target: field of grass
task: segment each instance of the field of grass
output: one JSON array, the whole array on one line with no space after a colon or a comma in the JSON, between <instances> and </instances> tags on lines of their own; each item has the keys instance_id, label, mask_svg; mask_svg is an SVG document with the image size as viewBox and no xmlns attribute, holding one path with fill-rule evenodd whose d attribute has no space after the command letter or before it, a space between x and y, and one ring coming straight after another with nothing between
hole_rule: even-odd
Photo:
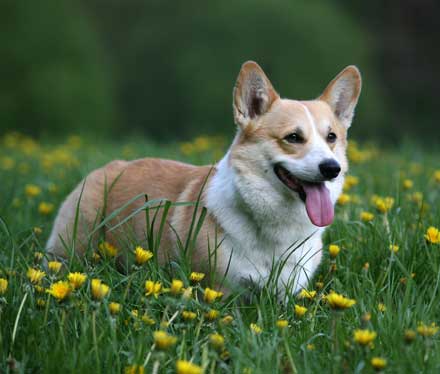
<instances>
[{"instance_id":1,"label":"field of grass","mask_svg":"<svg viewBox=\"0 0 440 374\"><path fill-rule=\"evenodd\" d=\"M226 145L222 139L200 138L191 143L159 146L137 140L123 144L98 143L72 137L56 143L41 144L17 134L8 134L0 140L0 372L182 373L371 373L375 371L390 373L440 373L439 323L440 319L440 234L434 229L440 227L440 154L425 153L416 147L403 146L394 152L350 145L351 168L345 191L338 204L335 223L326 231L323 262L307 290L279 305L270 284L245 304L236 292L227 298L205 288L211 285L196 281L187 263L164 268L158 267L153 242L132 243L131 247L116 249L133 253L132 271L125 275L116 270L111 248L104 245L91 251L84 261L67 261L59 271L54 263L47 269L43 266L44 248L57 208L64 197L89 171L115 158L129 159L148 156L175 158L200 164L209 163L220 156ZM138 249L138 264L133 252L138 245L154 254L152 258ZM340 300L333 292L355 301ZM74 278L69 272L85 274Z\"/></svg>"}]
</instances>

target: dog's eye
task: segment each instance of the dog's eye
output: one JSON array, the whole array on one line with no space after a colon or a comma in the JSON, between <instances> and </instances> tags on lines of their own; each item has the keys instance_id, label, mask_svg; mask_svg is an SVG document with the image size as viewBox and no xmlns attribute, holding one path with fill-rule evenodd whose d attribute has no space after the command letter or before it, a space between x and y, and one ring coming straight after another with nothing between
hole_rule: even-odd
<instances>
[{"instance_id":1,"label":"dog's eye","mask_svg":"<svg viewBox=\"0 0 440 374\"><path fill-rule=\"evenodd\" d=\"M292 133L284 137L284 140L290 143L303 143L304 141L304 139L300 134L296 133Z\"/></svg>"},{"instance_id":2,"label":"dog's eye","mask_svg":"<svg viewBox=\"0 0 440 374\"><path fill-rule=\"evenodd\" d=\"M334 143L336 141L337 137L337 136L334 132L330 132L327 136L327 141L330 143Z\"/></svg>"}]
</instances>

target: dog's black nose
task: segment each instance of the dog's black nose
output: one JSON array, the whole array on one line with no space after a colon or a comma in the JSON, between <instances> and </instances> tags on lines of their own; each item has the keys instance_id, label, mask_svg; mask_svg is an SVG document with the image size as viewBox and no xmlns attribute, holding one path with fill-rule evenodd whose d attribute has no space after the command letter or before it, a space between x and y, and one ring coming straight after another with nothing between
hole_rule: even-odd
<instances>
[{"instance_id":1,"label":"dog's black nose","mask_svg":"<svg viewBox=\"0 0 440 374\"><path fill-rule=\"evenodd\" d=\"M324 178L328 180L335 178L340 174L341 168L338 162L333 159L328 159L326 160L325 160L319 164L319 169Z\"/></svg>"}]
</instances>

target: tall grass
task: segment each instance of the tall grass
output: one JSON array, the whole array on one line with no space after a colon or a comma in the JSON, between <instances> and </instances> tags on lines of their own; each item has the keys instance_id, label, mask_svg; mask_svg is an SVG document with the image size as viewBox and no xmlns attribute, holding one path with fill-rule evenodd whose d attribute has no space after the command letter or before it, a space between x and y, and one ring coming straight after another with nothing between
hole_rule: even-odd
<instances>
[{"instance_id":1,"label":"tall grass","mask_svg":"<svg viewBox=\"0 0 440 374\"><path fill-rule=\"evenodd\" d=\"M57 206L87 172L111 159L156 156L210 163L219 152L214 143L202 151L181 152L177 146L159 147L139 141L124 145L88 143L72 137L60 147L49 144L40 144L16 135L3 138L0 154L0 277L8 281L7 289L0 297L0 372L143 372L174 373L177 360L191 361L208 373L317 373L328 372L369 373L375 371L370 360L375 356L388 360L384 372L412 373L416 372L435 373L440 370L440 356L437 327L431 323L439 323L440 244L429 243L424 236L429 226L439 227L440 176L435 173L440 155L415 151L416 145L391 152L350 147L351 175L356 176L338 205L335 223L326 231L323 260L317 275L310 281L309 290L317 293L311 298L291 295L281 304L276 297L276 281L270 281L260 290L233 289L228 297L208 299L205 288L214 284L191 280L190 248L207 212L200 207L192 219L192 235L180 239L182 258L162 267L158 265L156 252L162 236L151 231L154 223L148 220L145 240L139 243L127 234L118 250L128 254L128 272L118 271L114 257L104 255L92 242L84 259L71 258L59 273L48 272L39 284L32 284L26 274L29 268L42 268L42 254L56 212L39 208L43 201ZM46 291L54 283L65 278L70 271L87 274L87 281L60 303ZM356 304L342 311L333 311L325 297L331 290L356 300ZM172 202L146 200L137 215L170 210ZM110 287L110 294L99 300L93 296L90 283L95 277ZM367 329L378 333L373 342L364 346L353 338L356 329ZM134 248L139 245L153 252L153 258L142 265L135 263ZM178 339L164 349L154 332L160 330ZM146 280L162 283L161 292L146 296ZM111 217L98 217L95 230L111 230ZM180 279L186 292L171 292L173 279ZM339 245L341 251L333 259L328 252L329 244ZM394 198L393 206L384 208L380 199L387 196ZM39 186L40 192L36 194L25 190L30 183ZM361 220L361 213L367 211L375 215L371 221ZM111 302L119 303L122 310L112 315ZM306 314L295 313L295 305L306 306ZM282 262L273 266L272 278L275 280ZM183 311L196 313L194 319L185 319ZM212 264L214 268L216 248L210 248ZM224 344L215 339L214 333L224 337ZM71 251L75 244L71 242L65 245ZM389 245L398 245L398 250L392 251ZM159 226L166 225L164 218Z\"/></svg>"}]
</instances>

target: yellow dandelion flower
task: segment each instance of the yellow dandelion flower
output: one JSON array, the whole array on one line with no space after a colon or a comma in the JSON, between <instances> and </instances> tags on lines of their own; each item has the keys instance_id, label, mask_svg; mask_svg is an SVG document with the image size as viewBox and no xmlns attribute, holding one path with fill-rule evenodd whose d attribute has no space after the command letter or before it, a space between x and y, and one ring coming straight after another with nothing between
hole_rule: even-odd
<instances>
[{"instance_id":1,"label":"yellow dandelion flower","mask_svg":"<svg viewBox=\"0 0 440 374\"><path fill-rule=\"evenodd\" d=\"M385 304L383 303L379 303L377 309L378 307L378 311L383 312L385 312L387 309Z\"/></svg>"},{"instance_id":2,"label":"yellow dandelion flower","mask_svg":"<svg viewBox=\"0 0 440 374\"><path fill-rule=\"evenodd\" d=\"M186 320L194 320L197 316L198 315L194 312L185 310L183 311L182 312L182 318Z\"/></svg>"},{"instance_id":3,"label":"yellow dandelion flower","mask_svg":"<svg viewBox=\"0 0 440 374\"><path fill-rule=\"evenodd\" d=\"M359 184L359 178L355 176L347 175L344 182L343 189L344 191L348 191L353 187Z\"/></svg>"},{"instance_id":4,"label":"yellow dandelion flower","mask_svg":"<svg viewBox=\"0 0 440 374\"><path fill-rule=\"evenodd\" d=\"M176 363L176 370L177 374L201 374L204 372L203 371L202 367L195 364L191 362L183 360L178 360Z\"/></svg>"},{"instance_id":5,"label":"yellow dandelion flower","mask_svg":"<svg viewBox=\"0 0 440 374\"><path fill-rule=\"evenodd\" d=\"M361 318L362 318L362 321L367 322L369 322L371 319L371 313L369 312L367 312L363 314Z\"/></svg>"},{"instance_id":6,"label":"yellow dandelion flower","mask_svg":"<svg viewBox=\"0 0 440 374\"><path fill-rule=\"evenodd\" d=\"M144 313L141 318L142 321L148 325L153 325L157 322L146 313Z\"/></svg>"},{"instance_id":7,"label":"yellow dandelion flower","mask_svg":"<svg viewBox=\"0 0 440 374\"><path fill-rule=\"evenodd\" d=\"M153 254L151 251L143 249L142 247L138 246L135 249L135 261L138 265L142 265L149 261L153 256Z\"/></svg>"},{"instance_id":8,"label":"yellow dandelion flower","mask_svg":"<svg viewBox=\"0 0 440 374\"><path fill-rule=\"evenodd\" d=\"M394 203L394 198L390 197L386 197L372 196L372 201L374 205L378 211L385 214L386 213L393 207Z\"/></svg>"},{"instance_id":9,"label":"yellow dandelion flower","mask_svg":"<svg viewBox=\"0 0 440 374\"><path fill-rule=\"evenodd\" d=\"M177 279L173 279L170 288L170 293L174 295L178 295L182 292L183 286L183 281Z\"/></svg>"},{"instance_id":10,"label":"yellow dandelion flower","mask_svg":"<svg viewBox=\"0 0 440 374\"><path fill-rule=\"evenodd\" d=\"M250 329L256 334L260 334L263 331L261 327L254 323L251 323L250 325Z\"/></svg>"},{"instance_id":11,"label":"yellow dandelion flower","mask_svg":"<svg viewBox=\"0 0 440 374\"><path fill-rule=\"evenodd\" d=\"M206 151L211 147L212 143L212 138L205 136L199 136L194 139L194 145L198 152L202 152Z\"/></svg>"},{"instance_id":12,"label":"yellow dandelion flower","mask_svg":"<svg viewBox=\"0 0 440 374\"><path fill-rule=\"evenodd\" d=\"M298 297L302 299L305 298L311 300L315 298L317 293L315 290L310 290L302 289L298 295Z\"/></svg>"},{"instance_id":13,"label":"yellow dandelion flower","mask_svg":"<svg viewBox=\"0 0 440 374\"><path fill-rule=\"evenodd\" d=\"M364 211L360 213L360 219L364 222L371 222L374 218L374 214L371 213L367 211Z\"/></svg>"},{"instance_id":14,"label":"yellow dandelion flower","mask_svg":"<svg viewBox=\"0 0 440 374\"><path fill-rule=\"evenodd\" d=\"M379 357L373 357L370 362L373 368L378 371L382 370L386 367L387 363L387 360L383 358Z\"/></svg>"},{"instance_id":15,"label":"yellow dandelion flower","mask_svg":"<svg viewBox=\"0 0 440 374\"><path fill-rule=\"evenodd\" d=\"M305 307L297 304L296 303L294 307L295 315L300 318L304 316L306 313L308 309Z\"/></svg>"},{"instance_id":16,"label":"yellow dandelion flower","mask_svg":"<svg viewBox=\"0 0 440 374\"><path fill-rule=\"evenodd\" d=\"M41 235L43 231L40 227L35 227L34 226L33 231L35 234L36 235Z\"/></svg>"},{"instance_id":17,"label":"yellow dandelion flower","mask_svg":"<svg viewBox=\"0 0 440 374\"><path fill-rule=\"evenodd\" d=\"M419 205L423 202L424 198L424 196L422 192L418 191L416 191L409 196L409 200Z\"/></svg>"},{"instance_id":18,"label":"yellow dandelion flower","mask_svg":"<svg viewBox=\"0 0 440 374\"><path fill-rule=\"evenodd\" d=\"M43 259L44 255L42 252L35 252L34 255L34 260L37 262L41 261Z\"/></svg>"},{"instance_id":19,"label":"yellow dandelion flower","mask_svg":"<svg viewBox=\"0 0 440 374\"><path fill-rule=\"evenodd\" d=\"M234 319L231 315L226 315L226 316L222 318L221 323L224 325L228 325L232 323Z\"/></svg>"},{"instance_id":20,"label":"yellow dandelion flower","mask_svg":"<svg viewBox=\"0 0 440 374\"><path fill-rule=\"evenodd\" d=\"M207 320L212 321L218 318L220 314L220 312L218 310L214 309L209 309L209 311L204 315Z\"/></svg>"},{"instance_id":21,"label":"yellow dandelion flower","mask_svg":"<svg viewBox=\"0 0 440 374\"><path fill-rule=\"evenodd\" d=\"M49 269L51 273L55 274L59 272L62 266L62 263L58 261L49 261L48 264L48 269Z\"/></svg>"},{"instance_id":22,"label":"yellow dandelion flower","mask_svg":"<svg viewBox=\"0 0 440 374\"><path fill-rule=\"evenodd\" d=\"M363 270L366 271L368 271L370 266L369 262L365 262L363 266Z\"/></svg>"},{"instance_id":23,"label":"yellow dandelion flower","mask_svg":"<svg viewBox=\"0 0 440 374\"><path fill-rule=\"evenodd\" d=\"M42 308L41 309L45 307L46 303L46 301L45 300L41 298L37 298L36 300L36 304L38 308Z\"/></svg>"},{"instance_id":24,"label":"yellow dandelion flower","mask_svg":"<svg viewBox=\"0 0 440 374\"><path fill-rule=\"evenodd\" d=\"M74 289L78 289L79 288L83 285L87 278L87 275L83 273L77 272L73 272L75 273L69 273L67 277L71 285Z\"/></svg>"},{"instance_id":25,"label":"yellow dandelion flower","mask_svg":"<svg viewBox=\"0 0 440 374\"><path fill-rule=\"evenodd\" d=\"M315 345L313 344L307 344L306 347L307 350L312 351L316 349Z\"/></svg>"},{"instance_id":26,"label":"yellow dandelion flower","mask_svg":"<svg viewBox=\"0 0 440 374\"><path fill-rule=\"evenodd\" d=\"M144 374L145 372L145 370L143 366L137 365L131 365L124 368L124 374Z\"/></svg>"},{"instance_id":27,"label":"yellow dandelion flower","mask_svg":"<svg viewBox=\"0 0 440 374\"><path fill-rule=\"evenodd\" d=\"M43 293L47 290L45 288L39 285L34 285L34 288L37 293Z\"/></svg>"},{"instance_id":28,"label":"yellow dandelion flower","mask_svg":"<svg viewBox=\"0 0 440 374\"><path fill-rule=\"evenodd\" d=\"M217 349L219 349L223 348L225 340L223 336L222 335L217 333L214 333L209 335L209 341L212 346Z\"/></svg>"},{"instance_id":29,"label":"yellow dandelion flower","mask_svg":"<svg viewBox=\"0 0 440 374\"><path fill-rule=\"evenodd\" d=\"M439 244L440 242L440 231L438 228L431 226L427 229L425 236L424 236L426 240L430 243L435 244Z\"/></svg>"},{"instance_id":30,"label":"yellow dandelion flower","mask_svg":"<svg viewBox=\"0 0 440 374\"><path fill-rule=\"evenodd\" d=\"M114 257L117 255L118 249L107 241L103 241L105 242L101 242L98 247L102 254L103 254L108 257Z\"/></svg>"},{"instance_id":31,"label":"yellow dandelion flower","mask_svg":"<svg viewBox=\"0 0 440 374\"><path fill-rule=\"evenodd\" d=\"M162 288L162 286L161 282L156 282L149 280L147 280L145 284L146 296L154 296L155 298L159 298L158 297L161 292Z\"/></svg>"},{"instance_id":32,"label":"yellow dandelion flower","mask_svg":"<svg viewBox=\"0 0 440 374\"><path fill-rule=\"evenodd\" d=\"M100 257L99 253L95 252L93 252L92 257L93 262L97 263L98 262L101 260L101 255Z\"/></svg>"},{"instance_id":33,"label":"yellow dandelion flower","mask_svg":"<svg viewBox=\"0 0 440 374\"><path fill-rule=\"evenodd\" d=\"M366 346L370 344L374 341L377 336L377 333L373 331L366 329L355 329L353 337L355 342L363 346Z\"/></svg>"},{"instance_id":34,"label":"yellow dandelion flower","mask_svg":"<svg viewBox=\"0 0 440 374\"><path fill-rule=\"evenodd\" d=\"M32 184L27 184L25 187L25 193L28 197L32 198L37 196L40 195L41 191L41 189L39 186Z\"/></svg>"},{"instance_id":35,"label":"yellow dandelion flower","mask_svg":"<svg viewBox=\"0 0 440 374\"><path fill-rule=\"evenodd\" d=\"M187 300L192 298L192 296L193 288L191 287L187 287L189 288L183 289L183 293L182 297Z\"/></svg>"},{"instance_id":36,"label":"yellow dandelion flower","mask_svg":"<svg viewBox=\"0 0 440 374\"><path fill-rule=\"evenodd\" d=\"M343 206L349 204L351 200L351 196L349 194L343 193L338 197L337 204Z\"/></svg>"},{"instance_id":37,"label":"yellow dandelion flower","mask_svg":"<svg viewBox=\"0 0 440 374\"><path fill-rule=\"evenodd\" d=\"M190 275L190 280L194 282L199 282L203 280L206 274L197 272L192 272Z\"/></svg>"},{"instance_id":38,"label":"yellow dandelion flower","mask_svg":"<svg viewBox=\"0 0 440 374\"><path fill-rule=\"evenodd\" d=\"M403 188L406 190L413 188L414 183L413 182L412 180L408 179L404 179L402 183Z\"/></svg>"},{"instance_id":39,"label":"yellow dandelion flower","mask_svg":"<svg viewBox=\"0 0 440 374\"><path fill-rule=\"evenodd\" d=\"M46 273L38 269L30 268L29 268L27 272L27 276L30 281L34 284L38 284L46 274Z\"/></svg>"},{"instance_id":40,"label":"yellow dandelion flower","mask_svg":"<svg viewBox=\"0 0 440 374\"><path fill-rule=\"evenodd\" d=\"M223 296L223 293L209 288L206 288L204 294L204 301L208 303L211 303L220 298Z\"/></svg>"},{"instance_id":41,"label":"yellow dandelion flower","mask_svg":"<svg viewBox=\"0 0 440 374\"><path fill-rule=\"evenodd\" d=\"M437 171L434 171L433 177L435 181L435 182L440 183L440 170L435 170Z\"/></svg>"},{"instance_id":42,"label":"yellow dandelion flower","mask_svg":"<svg viewBox=\"0 0 440 374\"><path fill-rule=\"evenodd\" d=\"M328 303L332 309L337 310L343 310L352 307L356 302L355 300L347 298L342 295L336 293L332 291L332 292L325 297Z\"/></svg>"},{"instance_id":43,"label":"yellow dandelion flower","mask_svg":"<svg viewBox=\"0 0 440 374\"><path fill-rule=\"evenodd\" d=\"M8 286L8 280L4 278L0 278L0 295L4 295L6 293Z\"/></svg>"},{"instance_id":44,"label":"yellow dandelion flower","mask_svg":"<svg viewBox=\"0 0 440 374\"><path fill-rule=\"evenodd\" d=\"M288 321L283 319L281 319L276 321L276 326L280 329L284 329L288 327Z\"/></svg>"},{"instance_id":45,"label":"yellow dandelion flower","mask_svg":"<svg viewBox=\"0 0 440 374\"><path fill-rule=\"evenodd\" d=\"M48 215L52 213L55 207L54 204L46 202L40 202L39 206L38 207L38 212L43 215Z\"/></svg>"},{"instance_id":46,"label":"yellow dandelion flower","mask_svg":"<svg viewBox=\"0 0 440 374\"><path fill-rule=\"evenodd\" d=\"M110 302L109 305L109 310L112 315L116 315L121 311L122 307L120 303L114 302Z\"/></svg>"},{"instance_id":47,"label":"yellow dandelion flower","mask_svg":"<svg viewBox=\"0 0 440 374\"><path fill-rule=\"evenodd\" d=\"M66 281L59 281L57 282L52 284L48 290L45 291L55 298L59 301L61 301L67 298L70 294L72 290L71 285Z\"/></svg>"},{"instance_id":48,"label":"yellow dandelion flower","mask_svg":"<svg viewBox=\"0 0 440 374\"><path fill-rule=\"evenodd\" d=\"M324 283L321 281L317 281L315 285L317 290L322 290L324 287Z\"/></svg>"},{"instance_id":49,"label":"yellow dandelion flower","mask_svg":"<svg viewBox=\"0 0 440 374\"><path fill-rule=\"evenodd\" d=\"M170 335L164 331L160 330L153 332L154 341L157 348L161 350L165 350L169 348L174 345L177 341L176 337Z\"/></svg>"},{"instance_id":50,"label":"yellow dandelion flower","mask_svg":"<svg viewBox=\"0 0 440 374\"><path fill-rule=\"evenodd\" d=\"M439 330L439 328L434 322L430 324L432 325L427 325L423 323L420 323L417 327L417 331L419 334L420 335L424 337L431 337L435 335L436 335Z\"/></svg>"},{"instance_id":51,"label":"yellow dandelion flower","mask_svg":"<svg viewBox=\"0 0 440 374\"><path fill-rule=\"evenodd\" d=\"M100 279L92 279L91 284L91 292L94 299L99 301L106 297L110 291L110 287L102 282Z\"/></svg>"},{"instance_id":52,"label":"yellow dandelion flower","mask_svg":"<svg viewBox=\"0 0 440 374\"><path fill-rule=\"evenodd\" d=\"M223 349L220 355L220 358L225 361L226 360L230 358L230 353L225 349Z\"/></svg>"},{"instance_id":53,"label":"yellow dandelion flower","mask_svg":"<svg viewBox=\"0 0 440 374\"><path fill-rule=\"evenodd\" d=\"M409 344L410 343L414 341L416 337L416 332L414 330L408 329L409 330L405 330L404 334L404 338L405 342Z\"/></svg>"},{"instance_id":54,"label":"yellow dandelion flower","mask_svg":"<svg viewBox=\"0 0 440 374\"><path fill-rule=\"evenodd\" d=\"M333 245L329 245L329 253L332 258L336 258L340 251L340 247L337 245L331 244Z\"/></svg>"},{"instance_id":55,"label":"yellow dandelion flower","mask_svg":"<svg viewBox=\"0 0 440 374\"><path fill-rule=\"evenodd\" d=\"M397 253L399 250L399 246L394 244L390 244L389 247L390 251L391 251L395 253Z\"/></svg>"},{"instance_id":56,"label":"yellow dandelion flower","mask_svg":"<svg viewBox=\"0 0 440 374\"><path fill-rule=\"evenodd\" d=\"M188 156L196 152L195 151L193 144L189 142L185 142L180 145L180 150L184 155Z\"/></svg>"}]
</instances>

